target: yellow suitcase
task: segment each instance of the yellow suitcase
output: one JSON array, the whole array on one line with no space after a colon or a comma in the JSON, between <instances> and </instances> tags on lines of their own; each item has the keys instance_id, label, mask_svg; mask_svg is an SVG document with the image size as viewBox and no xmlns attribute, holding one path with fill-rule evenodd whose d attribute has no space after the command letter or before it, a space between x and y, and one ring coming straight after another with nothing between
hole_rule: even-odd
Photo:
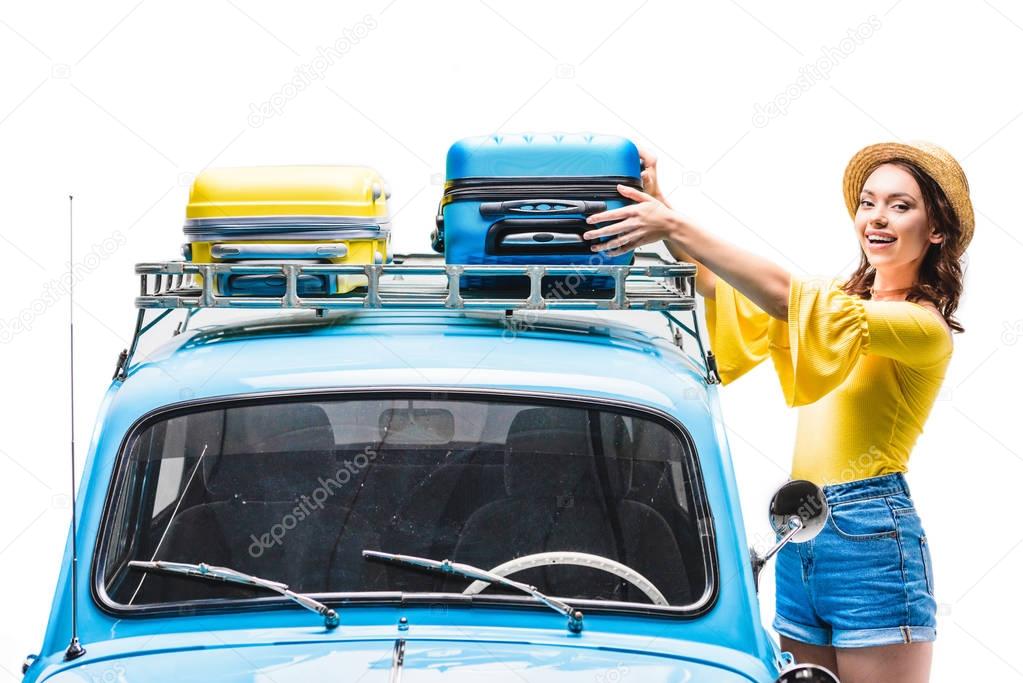
<instances>
[{"instance_id":1,"label":"yellow suitcase","mask_svg":"<svg viewBox=\"0 0 1023 683\"><path fill-rule=\"evenodd\" d=\"M374 169L360 166L296 165L206 169L193 181L186 213L184 259L199 263L257 263L268 258L278 262L357 264L386 263L389 259L390 224L387 203L390 193L384 180ZM273 275L221 275L215 285L215 292L222 295L243 294L280 297L284 292L284 277ZM333 276L303 275L299 281L299 295L342 294L367 284L365 276Z\"/></svg>"}]
</instances>

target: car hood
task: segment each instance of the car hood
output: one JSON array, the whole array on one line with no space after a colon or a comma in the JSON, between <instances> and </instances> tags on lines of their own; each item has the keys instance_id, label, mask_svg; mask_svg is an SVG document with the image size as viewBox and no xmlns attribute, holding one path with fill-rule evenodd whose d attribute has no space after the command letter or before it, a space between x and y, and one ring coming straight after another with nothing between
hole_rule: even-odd
<instances>
[{"instance_id":1,"label":"car hood","mask_svg":"<svg viewBox=\"0 0 1023 683\"><path fill-rule=\"evenodd\" d=\"M682 657L672 657L606 648L551 646L542 644L474 641L470 642L420 639L371 640L311 643L282 643L238 646L212 643L206 648L156 651L133 656L109 657L72 667L45 679L57 683L76 681L130 681L134 683L164 682L275 683L326 681L372 683L399 680L403 683L428 682L509 681L539 683L546 681L608 681L632 680L653 683L664 681L699 683L706 682L728 683L754 680L727 668Z\"/></svg>"}]
</instances>

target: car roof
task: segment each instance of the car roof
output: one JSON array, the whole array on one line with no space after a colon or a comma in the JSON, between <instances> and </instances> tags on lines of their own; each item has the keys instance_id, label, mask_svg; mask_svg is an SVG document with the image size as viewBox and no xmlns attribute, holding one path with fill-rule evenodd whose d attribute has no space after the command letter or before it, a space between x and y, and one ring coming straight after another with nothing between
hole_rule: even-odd
<instances>
[{"instance_id":1,"label":"car roof","mask_svg":"<svg viewBox=\"0 0 1023 683\"><path fill-rule=\"evenodd\" d=\"M693 403L694 396L706 396L707 387L700 368L666 338L628 323L560 314L554 316L462 311L345 311L316 317L310 312L277 315L272 318L198 327L175 336L133 367L123 385L116 388L115 406L140 414L165 405L202 398L340 388L494 389L608 398L643 404L669 412Z\"/></svg>"}]
</instances>

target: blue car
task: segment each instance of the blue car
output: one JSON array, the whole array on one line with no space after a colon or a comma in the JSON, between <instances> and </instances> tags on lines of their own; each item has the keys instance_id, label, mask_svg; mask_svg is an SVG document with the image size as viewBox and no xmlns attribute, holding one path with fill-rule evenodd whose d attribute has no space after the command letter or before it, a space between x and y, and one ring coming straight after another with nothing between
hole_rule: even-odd
<instances>
[{"instance_id":1,"label":"blue car","mask_svg":"<svg viewBox=\"0 0 1023 683\"><path fill-rule=\"evenodd\" d=\"M101 408L79 490L74 545L69 541L41 651L25 660L25 681L472 681L832 681L824 670L796 664L778 648L761 623L755 579L765 559L749 551L719 405L712 354L703 352L693 294L694 267L639 254L635 265L589 267L615 280L615 290L602 296L563 290L571 276L553 266L517 266L526 289L505 293L461 291L460 278L495 266L446 266L434 257L397 257L393 264L358 266L276 264L253 270L231 264L141 263L142 291L133 347L123 352ZM771 523L781 544L811 537L826 512L812 483L788 482L772 502ZM288 285L283 297L220 296L211 289L219 274L264 272L275 267ZM299 298L296 283L305 272L365 273L369 287L343 295ZM173 335L143 360L134 361L137 342L159 318L184 313ZM195 324L219 308L279 309L247 322ZM660 336L615 318L624 309L661 317L673 335ZM599 319L572 312L580 308L609 311ZM548 276L558 276L558 288L543 287Z\"/></svg>"}]
</instances>

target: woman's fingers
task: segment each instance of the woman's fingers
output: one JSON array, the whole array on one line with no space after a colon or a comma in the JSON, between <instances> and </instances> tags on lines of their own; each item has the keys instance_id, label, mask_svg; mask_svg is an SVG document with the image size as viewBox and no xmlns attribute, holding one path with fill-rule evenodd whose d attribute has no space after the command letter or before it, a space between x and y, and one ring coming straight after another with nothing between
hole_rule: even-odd
<instances>
[{"instance_id":1,"label":"woman's fingers","mask_svg":"<svg viewBox=\"0 0 1023 683\"><path fill-rule=\"evenodd\" d=\"M604 251L619 248L627 244L634 242L641 242L646 232L642 230L642 226L637 224L630 224L625 231L618 234L611 239L591 245L591 251Z\"/></svg>"},{"instance_id":2,"label":"woman's fingers","mask_svg":"<svg viewBox=\"0 0 1023 683\"><path fill-rule=\"evenodd\" d=\"M618 249L635 240L631 233L616 238L595 246L591 249L595 251L608 251Z\"/></svg>"},{"instance_id":3,"label":"woman's fingers","mask_svg":"<svg viewBox=\"0 0 1023 683\"><path fill-rule=\"evenodd\" d=\"M643 148L637 148L641 162L641 172L640 174L643 190L649 194L656 196L659 194L659 190L656 165L657 159L652 153Z\"/></svg>"},{"instance_id":4,"label":"woman's fingers","mask_svg":"<svg viewBox=\"0 0 1023 683\"><path fill-rule=\"evenodd\" d=\"M644 244L649 243L641 238L633 238L631 234L622 238L619 243L605 250L605 254L610 257L616 256L635 249Z\"/></svg>"},{"instance_id":5,"label":"woman's fingers","mask_svg":"<svg viewBox=\"0 0 1023 683\"><path fill-rule=\"evenodd\" d=\"M621 221L609 226L602 228L588 231L583 234L583 239L591 240L616 235L622 231L621 225L625 221Z\"/></svg>"},{"instance_id":6,"label":"woman's fingers","mask_svg":"<svg viewBox=\"0 0 1023 683\"><path fill-rule=\"evenodd\" d=\"M638 215L639 210L636 204L631 204L622 207L590 215L586 219L587 223L592 224L624 219ZM658 202L658 200L646 193L629 186L619 184L617 188L620 194L638 203L649 202Z\"/></svg>"},{"instance_id":7,"label":"woman's fingers","mask_svg":"<svg viewBox=\"0 0 1023 683\"><path fill-rule=\"evenodd\" d=\"M659 192L657 177L656 165L657 159L653 154L643 148L637 147L641 163L641 171L640 176L643 190L648 193L656 196Z\"/></svg>"},{"instance_id":8,"label":"woman's fingers","mask_svg":"<svg viewBox=\"0 0 1023 683\"><path fill-rule=\"evenodd\" d=\"M646 193L626 185L618 184L617 187L618 192L627 198L632 199L638 202L653 201L657 201L654 197Z\"/></svg>"},{"instance_id":9,"label":"woman's fingers","mask_svg":"<svg viewBox=\"0 0 1023 683\"><path fill-rule=\"evenodd\" d=\"M645 192L657 194L657 180L655 172L653 169L644 169L641 173L641 180Z\"/></svg>"},{"instance_id":10,"label":"woman's fingers","mask_svg":"<svg viewBox=\"0 0 1023 683\"><path fill-rule=\"evenodd\" d=\"M622 207L591 215L586 218L586 222L590 224L595 224L604 222L621 220L636 215L636 210L633 205L629 205Z\"/></svg>"},{"instance_id":11,"label":"woman's fingers","mask_svg":"<svg viewBox=\"0 0 1023 683\"><path fill-rule=\"evenodd\" d=\"M628 218L614 223L614 224L601 228L587 231L583 235L583 239L590 240L615 236L638 227L638 223L632 218Z\"/></svg>"},{"instance_id":12,"label":"woman's fingers","mask_svg":"<svg viewBox=\"0 0 1023 683\"><path fill-rule=\"evenodd\" d=\"M646 149L638 146L637 149L642 165L646 169L651 169L655 167L657 162L657 158L653 153Z\"/></svg>"}]
</instances>

